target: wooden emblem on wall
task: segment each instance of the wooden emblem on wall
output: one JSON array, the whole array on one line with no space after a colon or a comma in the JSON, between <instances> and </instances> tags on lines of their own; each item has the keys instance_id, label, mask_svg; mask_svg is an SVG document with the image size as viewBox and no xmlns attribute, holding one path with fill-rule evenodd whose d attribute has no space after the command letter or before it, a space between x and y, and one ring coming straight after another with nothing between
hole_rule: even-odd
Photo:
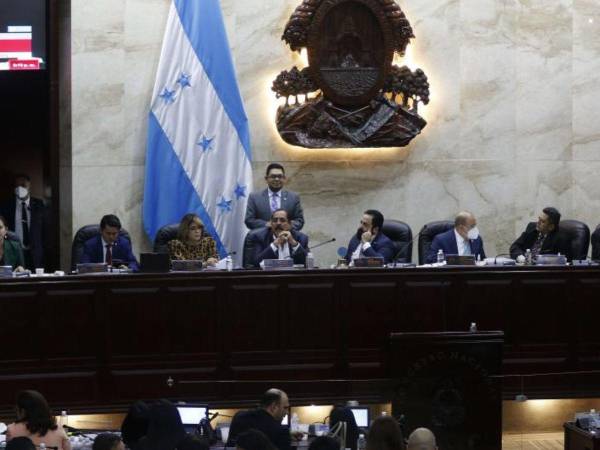
<instances>
[{"instance_id":1,"label":"wooden emblem on wall","mask_svg":"<svg viewBox=\"0 0 600 450\"><path fill-rule=\"evenodd\" d=\"M427 104L429 100L429 84L426 76L420 68L413 72L408 68L395 66L392 62L396 52L403 56L410 39L415 37L406 17L394 0L304 0L292 15L285 28L282 38L295 52L307 48L309 66L303 69L293 68L280 73L274 81L272 89L278 97L285 97L286 103L278 108L276 120L279 134L289 144L310 148L371 147L393 147L406 146L427 124L418 114L419 103Z\"/></svg>"}]
</instances>

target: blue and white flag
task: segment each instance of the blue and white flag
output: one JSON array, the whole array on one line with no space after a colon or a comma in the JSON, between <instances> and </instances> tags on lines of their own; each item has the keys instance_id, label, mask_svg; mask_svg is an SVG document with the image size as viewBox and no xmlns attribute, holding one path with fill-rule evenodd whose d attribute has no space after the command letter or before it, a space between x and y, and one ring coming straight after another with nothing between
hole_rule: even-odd
<instances>
[{"instance_id":1,"label":"blue and white flag","mask_svg":"<svg viewBox=\"0 0 600 450\"><path fill-rule=\"evenodd\" d=\"M237 252L236 260L240 262L245 230L244 218L248 195L252 188L251 154L248 124L237 84L224 24L218 0L174 0L171 5L152 100L148 133L143 219L146 232L152 240L161 226L180 221L183 215L190 212L197 213L205 224L205 229L215 238L220 256L224 257L229 252Z\"/></svg>"}]
</instances>

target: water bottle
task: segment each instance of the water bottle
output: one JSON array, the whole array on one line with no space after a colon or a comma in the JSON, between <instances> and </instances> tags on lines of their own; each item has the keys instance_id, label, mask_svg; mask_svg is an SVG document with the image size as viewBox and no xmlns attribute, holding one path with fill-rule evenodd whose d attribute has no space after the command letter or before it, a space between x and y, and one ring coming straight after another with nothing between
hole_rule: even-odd
<instances>
[{"instance_id":1,"label":"water bottle","mask_svg":"<svg viewBox=\"0 0 600 450\"><path fill-rule=\"evenodd\" d=\"M366 440L364 434L360 434L358 439L357 442L357 447L356 445L357 450L366 450Z\"/></svg>"},{"instance_id":2,"label":"water bottle","mask_svg":"<svg viewBox=\"0 0 600 450\"><path fill-rule=\"evenodd\" d=\"M532 254L530 249L527 249L525 255L525 264L528 265L532 265Z\"/></svg>"},{"instance_id":3,"label":"water bottle","mask_svg":"<svg viewBox=\"0 0 600 450\"><path fill-rule=\"evenodd\" d=\"M233 260L231 256L232 255L227 255L225 262L227 272L228 271L232 271L233 269Z\"/></svg>"},{"instance_id":4,"label":"water bottle","mask_svg":"<svg viewBox=\"0 0 600 450\"><path fill-rule=\"evenodd\" d=\"M437 255L437 263L440 264L445 262L445 257L444 253L442 249L439 249Z\"/></svg>"},{"instance_id":5,"label":"water bottle","mask_svg":"<svg viewBox=\"0 0 600 450\"><path fill-rule=\"evenodd\" d=\"M293 413L291 418L290 425L290 430L292 433L300 431L299 430L299 418L297 413Z\"/></svg>"},{"instance_id":6,"label":"water bottle","mask_svg":"<svg viewBox=\"0 0 600 450\"><path fill-rule=\"evenodd\" d=\"M314 254L313 256L312 252L308 252L307 256L306 257L306 268L309 269L313 269L314 267Z\"/></svg>"},{"instance_id":7,"label":"water bottle","mask_svg":"<svg viewBox=\"0 0 600 450\"><path fill-rule=\"evenodd\" d=\"M64 427L68 426L68 415L66 410L62 410L61 413L61 415L59 421L59 425L61 428Z\"/></svg>"},{"instance_id":8,"label":"water bottle","mask_svg":"<svg viewBox=\"0 0 600 450\"><path fill-rule=\"evenodd\" d=\"M470 324L469 331L473 333L476 332L477 332L477 326L475 322L473 322Z\"/></svg>"}]
</instances>

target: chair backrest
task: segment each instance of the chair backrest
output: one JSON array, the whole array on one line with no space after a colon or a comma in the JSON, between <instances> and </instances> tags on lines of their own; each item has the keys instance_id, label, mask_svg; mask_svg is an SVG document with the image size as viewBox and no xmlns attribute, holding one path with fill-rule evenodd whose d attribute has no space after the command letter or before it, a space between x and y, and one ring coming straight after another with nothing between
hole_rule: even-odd
<instances>
[{"instance_id":1,"label":"chair backrest","mask_svg":"<svg viewBox=\"0 0 600 450\"><path fill-rule=\"evenodd\" d=\"M454 227L454 221L442 220L444 221L435 221L427 223L421 231L418 240L419 260L419 264L424 264L425 262L426 256L436 235L440 234L449 230Z\"/></svg>"},{"instance_id":2,"label":"chair backrest","mask_svg":"<svg viewBox=\"0 0 600 450\"><path fill-rule=\"evenodd\" d=\"M179 227L179 223L172 224L166 225L160 228L156 234L153 246L153 251L156 253L168 253L168 242L171 240L176 239Z\"/></svg>"},{"instance_id":3,"label":"chair backrest","mask_svg":"<svg viewBox=\"0 0 600 450\"><path fill-rule=\"evenodd\" d=\"M591 236L592 254L592 259L595 260L600 260L600 224L599 224L594 231Z\"/></svg>"},{"instance_id":4,"label":"chair backrest","mask_svg":"<svg viewBox=\"0 0 600 450\"><path fill-rule=\"evenodd\" d=\"M381 231L387 237L394 243L396 256L399 260L403 260L406 262L412 262L412 231L409 225L402 221L391 219L386 219L383 224Z\"/></svg>"},{"instance_id":5,"label":"chair backrest","mask_svg":"<svg viewBox=\"0 0 600 450\"><path fill-rule=\"evenodd\" d=\"M586 259L588 254L590 239L590 231L588 226L583 222L575 220L561 220L559 226L559 231L568 244L569 245L570 253L569 257L579 260L582 259Z\"/></svg>"},{"instance_id":6,"label":"chair backrest","mask_svg":"<svg viewBox=\"0 0 600 450\"><path fill-rule=\"evenodd\" d=\"M243 251L243 268L248 269L255 269L260 268L254 262L252 258L254 253L254 245L252 242L251 237L255 234L260 233L265 228L258 228L249 231L246 235L244 242Z\"/></svg>"},{"instance_id":7,"label":"chair backrest","mask_svg":"<svg viewBox=\"0 0 600 450\"><path fill-rule=\"evenodd\" d=\"M100 227L98 223L81 227L76 233L73 239L72 247L71 270L75 270L76 266L80 261L83 254L83 249L85 242L92 238L100 233ZM126 239L131 243L131 239L129 233L123 227L118 235Z\"/></svg>"}]
</instances>

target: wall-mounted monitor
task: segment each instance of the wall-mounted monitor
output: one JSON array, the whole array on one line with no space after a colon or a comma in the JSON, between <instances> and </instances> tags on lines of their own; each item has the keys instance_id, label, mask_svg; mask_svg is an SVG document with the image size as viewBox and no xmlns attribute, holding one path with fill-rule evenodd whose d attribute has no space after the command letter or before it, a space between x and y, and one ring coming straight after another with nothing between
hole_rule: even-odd
<instances>
[{"instance_id":1,"label":"wall-mounted monitor","mask_svg":"<svg viewBox=\"0 0 600 450\"><path fill-rule=\"evenodd\" d=\"M353 413L358 427L365 428L369 427L369 407L350 407Z\"/></svg>"},{"instance_id":2,"label":"wall-mounted monitor","mask_svg":"<svg viewBox=\"0 0 600 450\"><path fill-rule=\"evenodd\" d=\"M198 425L201 419L205 418L208 408L206 405L200 405L186 404L184 405L178 404L177 409L180 415L183 425L194 426Z\"/></svg>"},{"instance_id":3,"label":"wall-mounted monitor","mask_svg":"<svg viewBox=\"0 0 600 450\"><path fill-rule=\"evenodd\" d=\"M46 29L47 21L47 0L0 0L0 71L18 71L41 70L46 68L47 51L46 46L47 33Z\"/></svg>"}]
</instances>

